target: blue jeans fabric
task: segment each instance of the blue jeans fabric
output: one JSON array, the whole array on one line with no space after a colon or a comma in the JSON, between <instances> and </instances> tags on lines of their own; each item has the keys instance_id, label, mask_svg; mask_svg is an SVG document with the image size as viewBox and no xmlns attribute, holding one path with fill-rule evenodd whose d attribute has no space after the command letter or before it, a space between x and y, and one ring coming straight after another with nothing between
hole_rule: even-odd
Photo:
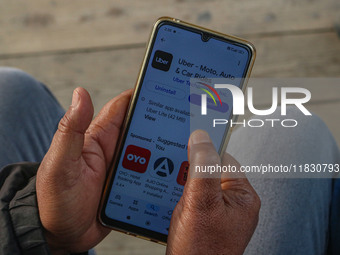
<instances>
[{"instance_id":1,"label":"blue jeans fabric","mask_svg":"<svg viewBox=\"0 0 340 255\"><path fill-rule=\"evenodd\" d=\"M333 241L336 245L333 254L340 254L339 248L340 244L339 236L340 224L338 217L340 210L340 183L338 178L334 183L331 179L318 180L314 179L250 179L252 184L262 200L262 205L259 224L245 254L325 254L327 249L329 233L334 232ZM0 169L7 164L25 161L40 162L48 150L59 121L65 112L50 91L41 83L22 71L12 68L0 68ZM335 163L340 163L340 154L335 142L324 123L319 119L315 117L313 127L307 130L296 129L297 132L288 136L278 129L260 129L240 128L233 133L227 150L243 165L252 165L271 161L285 163L284 155L280 152L284 150L290 152L289 157L300 161L302 157L306 160L317 157ZM321 146L314 149L306 148L308 139L317 139ZM259 148L263 148L265 142L268 154L259 152ZM290 143L286 140L290 136Z\"/></svg>"},{"instance_id":2,"label":"blue jeans fabric","mask_svg":"<svg viewBox=\"0 0 340 255\"><path fill-rule=\"evenodd\" d=\"M49 147L60 120L65 113L65 111L47 87L23 71L14 68L4 67L0 67L0 169L9 164L26 161L33 162L41 162ZM95 250L90 250L88 255L95 255Z\"/></svg>"},{"instance_id":3,"label":"blue jeans fabric","mask_svg":"<svg viewBox=\"0 0 340 255\"><path fill-rule=\"evenodd\" d=\"M0 68L0 145L0 169L7 164L19 162L23 161L40 162L47 151L60 119L64 114L64 110L48 89L41 83L29 75L19 70L11 68Z\"/></svg>"},{"instance_id":4,"label":"blue jeans fabric","mask_svg":"<svg viewBox=\"0 0 340 255\"><path fill-rule=\"evenodd\" d=\"M258 175L249 179L249 180L260 197L262 202L258 226L244 254L283 254L326 254L327 249L333 249L333 254L340 254L339 250L340 246L339 237L339 213L340 197L334 193L333 184L339 184L340 179L326 178L322 179L312 178L280 178L274 179L262 178ZM243 127L234 131L230 140L227 151L237 159L241 165L248 166L270 165L275 166L283 165L288 166L292 164L299 165L307 163L322 164L322 163L335 164L340 163L340 152L332 135L323 121L315 115L307 117L295 108L288 108L284 119L295 119L300 124L293 128L286 128L278 125L274 128L270 125L266 125L260 128ZM270 116L256 116L256 119L283 119L279 110Z\"/></svg>"}]
</instances>

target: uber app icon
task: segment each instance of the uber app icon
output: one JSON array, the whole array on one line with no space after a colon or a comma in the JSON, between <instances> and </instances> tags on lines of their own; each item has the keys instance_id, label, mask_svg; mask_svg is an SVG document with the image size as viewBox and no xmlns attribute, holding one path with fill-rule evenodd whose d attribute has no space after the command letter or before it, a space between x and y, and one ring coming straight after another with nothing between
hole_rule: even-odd
<instances>
[{"instance_id":1,"label":"uber app icon","mask_svg":"<svg viewBox=\"0 0 340 255\"><path fill-rule=\"evenodd\" d=\"M171 68L170 67L173 57L173 55L169 53L159 50L157 50L154 55L154 57L152 61L152 67L163 71L167 71Z\"/></svg>"}]
</instances>

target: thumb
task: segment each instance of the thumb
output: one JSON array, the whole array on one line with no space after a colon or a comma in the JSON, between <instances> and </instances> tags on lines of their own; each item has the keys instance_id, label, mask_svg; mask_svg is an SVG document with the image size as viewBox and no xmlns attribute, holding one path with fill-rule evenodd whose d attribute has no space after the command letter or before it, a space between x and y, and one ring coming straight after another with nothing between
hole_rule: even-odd
<instances>
[{"instance_id":1,"label":"thumb","mask_svg":"<svg viewBox=\"0 0 340 255\"><path fill-rule=\"evenodd\" d=\"M82 151L84 143L84 135L92 120L94 110L90 96L88 92L83 88L79 87L74 90L72 98L72 103L68 110L60 121L59 123L57 132L56 132L49 150L49 154L52 154L53 159L57 161L63 161L63 163L71 162L75 162L80 158Z\"/></svg>"},{"instance_id":2,"label":"thumb","mask_svg":"<svg viewBox=\"0 0 340 255\"><path fill-rule=\"evenodd\" d=\"M199 196L190 200L193 201L201 201L205 199L210 200L217 197L221 195L222 191L221 186L221 173L219 172L212 173L207 170L217 166L221 166L221 160L207 132L200 130L195 130L191 135L189 141L189 177L187 182L185 186L185 191L188 195L193 196Z\"/></svg>"}]
</instances>

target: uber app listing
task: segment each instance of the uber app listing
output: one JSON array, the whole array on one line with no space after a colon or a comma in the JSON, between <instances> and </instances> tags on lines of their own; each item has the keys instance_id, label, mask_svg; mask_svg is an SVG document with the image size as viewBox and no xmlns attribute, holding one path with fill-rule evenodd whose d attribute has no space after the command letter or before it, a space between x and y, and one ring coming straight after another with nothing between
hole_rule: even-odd
<instances>
[{"instance_id":1,"label":"uber app listing","mask_svg":"<svg viewBox=\"0 0 340 255\"><path fill-rule=\"evenodd\" d=\"M246 48L211 37L207 42L201 41L201 35L170 25L164 25L159 28L149 60L137 101L128 131L113 183L105 212L108 217L167 235L173 209L181 197L188 174L187 143L191 130L199 128L207 129L206 124L200 122L196 115L200 113L201 93L211 94L214 99L208 95L207 104L208 111L215 111L227 118L231 113L232 97L228 92L218 92L218 96L210 89L212 78L223 78L232 84L239 85L241 80L236 78L243 77L249 61L249 53ZM211 134L215 147L219 149L226 127L219 128ZM192 77L201 79L193 82Z\"/></svg>"}]
</instances>

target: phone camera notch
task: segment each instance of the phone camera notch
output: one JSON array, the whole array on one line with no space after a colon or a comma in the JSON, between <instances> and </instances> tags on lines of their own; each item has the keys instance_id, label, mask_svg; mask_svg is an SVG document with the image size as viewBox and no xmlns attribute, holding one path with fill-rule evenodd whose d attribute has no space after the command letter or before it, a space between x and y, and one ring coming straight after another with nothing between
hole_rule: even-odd
<instances>
[{"instance_id":1,"label":"phone camera notch","mask_svg":"<svg viewBox=\"0 0 340 255\"><path fill-rule=\"evenodd\" d=\"M208 42L211 37L212 36L207 33L202 33L201 36L201 40L204 42Z\"/></svg>"}]
</instances>

